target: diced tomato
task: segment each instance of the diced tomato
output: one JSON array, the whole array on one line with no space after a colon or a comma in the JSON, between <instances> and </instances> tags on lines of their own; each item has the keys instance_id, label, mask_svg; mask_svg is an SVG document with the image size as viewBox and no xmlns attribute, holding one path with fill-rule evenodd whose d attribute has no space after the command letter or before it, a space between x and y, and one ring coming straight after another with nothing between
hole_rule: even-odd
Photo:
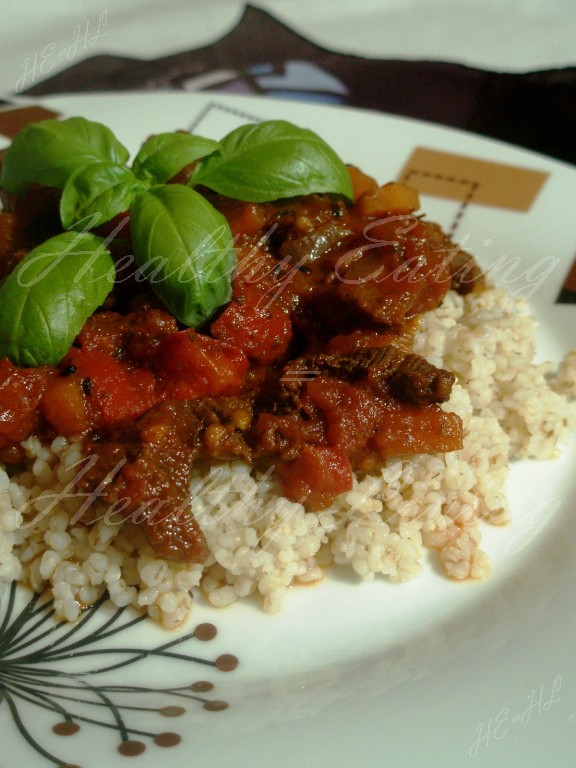
<instances>
[{"instance_id":1,"label":"diced tomato","mask_svg":"<svg viewBox=\"0 0 576 768\"><path fill-rule=\"evenodd\" d=\"M80 347L85 351L100 351L117 358L125 354L135 366L148 368L150 358L154 355L159 339L178 330L177 320L168 313L156 308L142 307L125 315L110 311L101 311L88 318L77 338Z\"/></svg>"},{"instance_id":2,"label":"diced tomato","mask_svg":"<svg viewBox=\"0 0 576 768\"><path fill-rule=\"evenodd\" d=\"M314 509L326 508L334 499L338 495L352 489L353 476L350 463L343 452L327 446L311 445L305 445L297 458L290 463L277 467L283 483L283 493L292 500L304 503Z\"/></svg>"},{"instance_id":3,"label":"diced tomato","mask_svg":"<svg viewBox=\"0 0 576 768\"><path fill-rule=\"evenodd\" d=\"M329 445L348 455L363 447L374 433L384 413L384 407L376 398L367 391L336 379L320 376L306 384L306 394L324 416L327 441Z\"/></svg>"},{"instance_id":4,"label":"diced tomato","mask_svg":"<svg viewBox=\"0 0 576 768\"><path fill-rule=\"evenodd\" d=\"M235 395L241 391L248 369L248 360L243 351L237 347L191 330L184 330L165 336L160 342L156 358L156 369L166 397L178 399L194 399L209 395Z\"/></svg>"},{"instance_id":5,"label":"diced tomato","mask_svg":"<svg viewBox=\"0 0 576 768\"><path fill-rule=\"evenodd\" d=\"M92 413L99 422L108 427L124 419L134 419L146 412L159 400L152 371L129 368L104 352L79 349L72 349L61 364L63 370L75 370L70 377L83 392L88 411ZM57 414L53 416L57 421Z\"/></svg>"},{"instance_id":6,"label":"diced tomato","mask_svg":"<svg viewBox=\"0 0 576 768\"><path fill-rule=\"evenodd\" d=\"M286 310L274 299L273 292L278 286L269 285L263 278L260 282L243 284L228 306L211 326L211 332L214 337L238 347L244 351L249 358L264 362L269 362L276 359L285 353L292 337L292 323Z\"/></svg>"},{"instance_id":7,"label":"diced tomato","mask_svg":"<svg viewBox=\"0 0 576 768\"><path fill-rule=\"evenodd\" d=\"M0 362L0 448L22 441L32 433L36 427L39 419L38 408L45 386L55 371L47 366L37 368L21 369L13 365L8 359L4 358Z\"/></svg>"},{"instance_id":8,"label":"diced tomato","mask_svg":"<svg viewBox=\"0 0 576 768\"><path fill-rule=\"evenodd\" d=\"M462 448L462 423L460 417L451 412L445 412L435 407L420 409L403 406L395 410L388 411L382 421L379 429L374 438L374 442L382 458L424 453L453 451Z\"/></svg>"},{"instance_id":9,"label":"diced tomato","mask_svg":"<svg viewBox=\"0 0 576 768\"><path fill-rule=\"evenodd\" d=\"M105 311L91 316L85 323L77 339L80 346L84 351L96 351L103 352L111 356L117 353L121 349L126 330L126 325L123 316L117 312Z\"/></svg>"}]
</instances>

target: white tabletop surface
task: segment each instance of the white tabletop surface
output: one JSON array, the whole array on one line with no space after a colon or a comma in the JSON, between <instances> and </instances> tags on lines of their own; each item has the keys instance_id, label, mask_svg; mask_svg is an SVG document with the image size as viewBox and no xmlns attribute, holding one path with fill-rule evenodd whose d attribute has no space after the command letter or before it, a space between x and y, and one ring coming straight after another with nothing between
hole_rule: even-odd
<instances>
[{"instance_id":1,"label":"white tabletop surface","mask_svg":"<svg viewBox=\"0 0 576 768\"><path fill-rule=\"evenodd\" d=\"M252 5L266 10L311 41L332 50L375 58L450 61L497 71L519 72L576 65L576 1L567 0L353 0L253 0ZM149 59L206 45L232 30L241 17L245 3L240 0L117 0L112 4L99 0L0 0L0 22L3 34L0 49L0 98L8 98L88 57L105 53Z\"/></svg>"}]
</instances>

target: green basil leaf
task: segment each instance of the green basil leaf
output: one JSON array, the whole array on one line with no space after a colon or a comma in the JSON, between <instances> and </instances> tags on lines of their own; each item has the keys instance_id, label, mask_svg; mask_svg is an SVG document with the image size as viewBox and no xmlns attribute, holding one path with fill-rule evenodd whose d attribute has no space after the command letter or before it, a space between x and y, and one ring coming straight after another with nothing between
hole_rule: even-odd
<instances>
[{"instance_id":1,"label":"green basil leaf","mask_svg":"<svg viewBox=\"0 0 576 768\"><path fill-rule=\"evenodd\" d=\"M106 162L97 162L76 169L69 177L64 187L60 203L60 215L63 227L67 229L74 227L85 230L106 222L129 209L135 197L149 187L146 183L136 178L130 169L125 166Z\"/></svg>"},{"instance_id":2,"label":"green basil leaf","mask_svg":"<svg viewBox=\"0 0 576 768\"><path fill-rule=\"evenodd\" d=\"M133 161L132 168L135 175L142 179L159 184L170 180L184 168L197 160L210 154L218 149L219 145L217 141L194 135L189 133L174 132L158 134L151 137L143 144Z\"/></svg>"},{"instance_id":3,"label":"green basil leaf","mask_svg":"<svg viewBox=\"0 0 576 768\"><path fill-rule=\"evenodd\" d=\"M190 181L190 185L203 185L221 194L245 201L262 202L314 193L328 193L339 194L351 199L353 195L351 181L345 165L330 146L315 133L284 121L266 121L252 125L244 125L233 131L222 139L219 151L209 156L199 164Z\"/></svg>"},{"instance_id":4,"label":"green basil leaf","mask_svg":"<svg viewBox=\"0 0 576 768\"><path fill-rule=\"evenodd\" d=\"M52 238L30 251L6 279L0 289L0 357L8 357L15 365L22 367L57 364L66 354L87 318L100 306L112 288L115 274L113 261L101 238L89 233L66 232Z\"/></svg>"},{"instance_id":5,"label":"green basil leaf","mask_svg":"<svg viewBox=\"0 0 576 768\"><path fill-rule=\"evenodd\" d=\"M50 187L63 188L70 174L77 168L93 162L105 161L122 164L126 162L129 156L128 150L118 141L110 129L103 125L80 117L74 117L64 120L48 120L30 124L17 133L3 158L0 179L0 186L12 193L19 195L24 194L32 183L36 183Z\"/></svg>"},{"instance_id":6,"label":"green basil leaf","mask_svg":"<svg viewBox=\"0 0 576 768\"><path fill-rule=\"evenodd\" d=\"M236 258L231 231L225 218L199 193L181 184L171 184L152 188L137 197L131 209L131 229L135 260L142 277L147 279L153 289L179 321L188 327L197 327L210 317L216 309L231 299L231 278L236 265Z\"/></svg>"}]
</instances>

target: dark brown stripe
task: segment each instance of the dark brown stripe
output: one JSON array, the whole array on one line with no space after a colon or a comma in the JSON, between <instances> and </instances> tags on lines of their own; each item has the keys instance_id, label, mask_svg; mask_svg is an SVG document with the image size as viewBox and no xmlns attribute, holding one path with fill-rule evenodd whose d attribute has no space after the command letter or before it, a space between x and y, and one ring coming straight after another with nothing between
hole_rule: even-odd
<instances>
[{"instance_id":1,"label":"dark brown stripe","mask_svg":"<svg viewBox=\"0 0 576 768\"><path fill-rule=\"evenodd\" d=\"M39 106L31 106L27 107L21 107L3 110L0 110L0 134L12 139L23 127L29 124L58 117L58 113Z\"/></svg>"}]
</instances>

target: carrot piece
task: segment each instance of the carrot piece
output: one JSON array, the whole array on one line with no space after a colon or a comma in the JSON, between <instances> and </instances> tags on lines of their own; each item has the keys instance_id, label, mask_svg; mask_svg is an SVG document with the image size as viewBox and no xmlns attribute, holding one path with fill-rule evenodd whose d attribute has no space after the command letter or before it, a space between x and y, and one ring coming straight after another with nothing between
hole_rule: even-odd
<instances>
[{"instance_id":1,"label":"carrot piece","mask_svg":"<svg viewBox=\"0 0 576 768\"><path fill-rule=\"evenodd\" d=\"M388 411L373 439L380 454L383 458L424 453L447 452L462 449L462 423L460 417L454 413L441 411L435 406L428 408L420 409L404 407Z\"/></svg>"},{"instance_id":2,"label":"carrot piece","mask_svg":"<svg viewBox=\"0 0 576 768\"><path fill-rule=\"evenodd\" d=\"M56 430L59 434L67 437L85 434L92 427L92 420L86 404L86 396L82 390L81 381L78 377L60 377L53 380L48 387L42 398L41 405L41 410L44 417Z\"/></svg>"},{"instance_id":3,"label":"carrot piece","mask_svg":"<svg viewBox=\"0 0 576 768\"><path fill-rule=\"evenodd\" d=\"M355 208L361 215L370 217L388 214L407 214L419 209L420 205L418 191L410 186L395 182L390 182L379 187L374 191L368 191L362 194L355 204Z\"/></svg>"},{"instance_id":4,"label":"carrot piece","mask_svg":"<svg viewBox=\"0 0 576 768\"><path fill-rule=\"evenodd\" d=\"M374 192L378 189L378 185L375 179L365 173L357 167L352 165L348 165L347 168L352 184L353 190L353 198L356 202L364 193L370 193Z\"/></svg>"}]
</instances>

